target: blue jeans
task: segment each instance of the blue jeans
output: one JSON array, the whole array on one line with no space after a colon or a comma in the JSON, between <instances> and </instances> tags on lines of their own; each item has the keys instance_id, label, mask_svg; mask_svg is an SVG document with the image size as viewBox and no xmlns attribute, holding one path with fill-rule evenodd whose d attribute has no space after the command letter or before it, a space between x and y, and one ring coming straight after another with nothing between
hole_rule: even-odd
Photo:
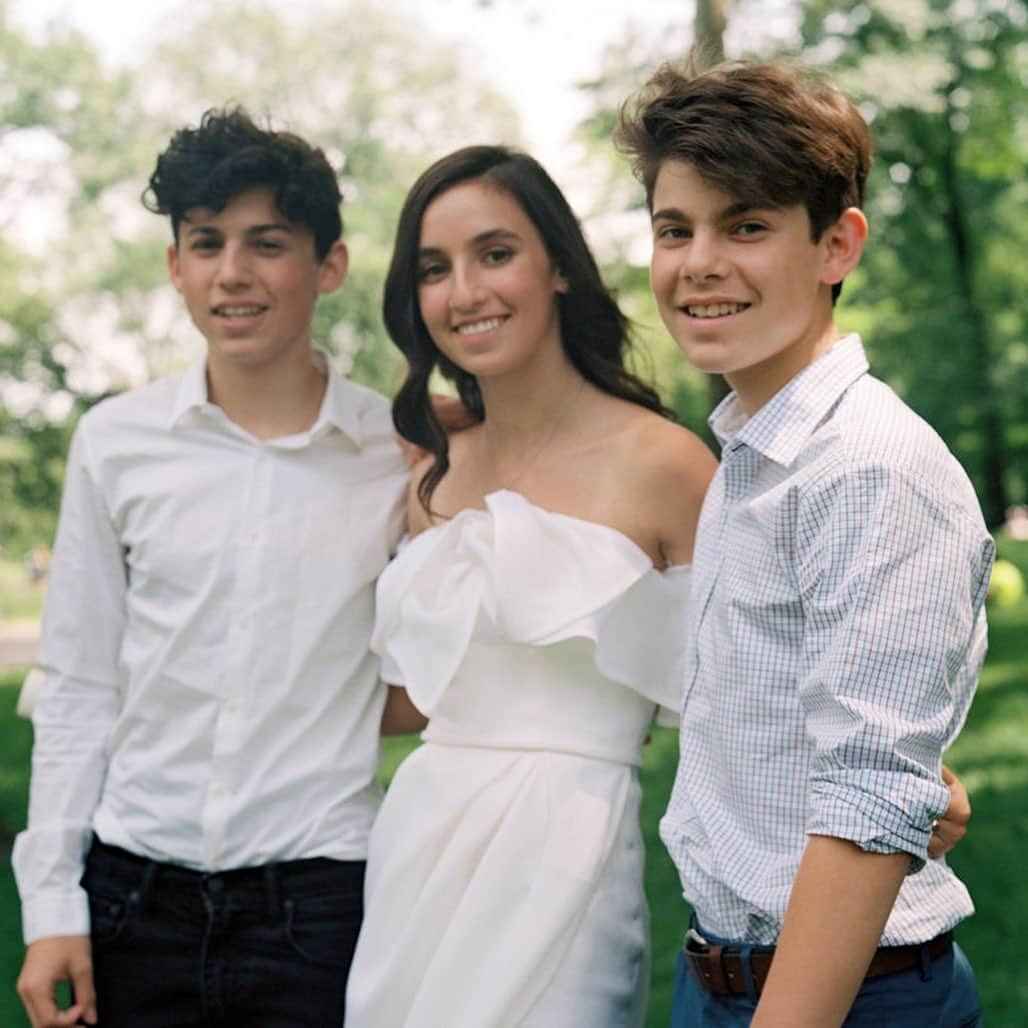
<instances>
[{"instance_id":1,"label":"blue jeans","mask_svg":"<svg viewBox=\"0 0 1028 1028\"><path fill-rule=\"evenodd\" d=\"M90 900L92 949L100 1028L339 1028L344 1018L346 981L362 916L364 864L319 858L210 874L153 862L94 840L82 881Z\"/></svg>"},{"instance_id":2,"label":"blue jeans","mask_svg":"<svg viewBox=\"0 0 1028 1028\"><path fill-rule=\"evenodd\" d=\"M952 949L927 965L925 973L916 969L865 980L844 1023L844 1028L978 1028L983 1024L973 971L962 950L955 944ZM746 996L718 996L700 987L688 966L684 953L679 951L671 1028L747 1028L756 1009L756 1002ZM710 935L705 930L701 932L710 942L739 946Z\"/></svg>"}]
</instances>

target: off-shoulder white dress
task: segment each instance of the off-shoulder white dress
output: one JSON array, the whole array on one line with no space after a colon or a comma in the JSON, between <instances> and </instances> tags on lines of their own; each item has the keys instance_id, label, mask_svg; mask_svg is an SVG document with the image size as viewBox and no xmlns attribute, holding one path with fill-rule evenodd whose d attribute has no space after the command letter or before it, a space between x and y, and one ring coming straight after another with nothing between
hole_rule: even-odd
<instances>
[{"instance_id":1,"label":"off-shoulder white dress","mask_svg":"<svg viewBox=\"0 0 1028 1028\"><path fill-rule=\"evenodd\" d=\"M413 703L431 718L421 745L398 769L372 832L366 889L366 913L347 993L347 1028L629 1028L643 1023L648 976L648 917L643 888L643 851L638 819L640 750L658 708L678 710L682 678L679 664L689 569L655 570L644 550L612 528L543 510L512 491L488 495L486 510L467 510L419 535L406 545L380 578L374 648L382 655L384 680L406 686Z\"/></svg>"}]
</instances>

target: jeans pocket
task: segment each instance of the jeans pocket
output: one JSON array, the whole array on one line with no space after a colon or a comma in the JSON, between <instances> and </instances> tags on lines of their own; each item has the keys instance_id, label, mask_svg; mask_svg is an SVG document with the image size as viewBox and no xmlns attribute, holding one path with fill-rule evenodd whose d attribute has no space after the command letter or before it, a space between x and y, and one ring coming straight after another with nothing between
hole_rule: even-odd
<instances>
[{"instance_id":1,"label":"jeans pocket","mask_svg":"<svg viewBox=\"0 0 1028 1028\"><path fill-rule=\"evenodd\" d=\"M97 865L97 861L91 853L80 882L88 897L90 917L90 937L94 945L105 945L115 942L123 935L132 908L138 899L138 894L129 882L124 881Z\"/></svg>"},{"instance_id":2,"label":"jeans pocket","mask_svg":"<svg viewBox=\"0 0 1028 1028\"><path fill-rule=\"evenodd\" d=\"M363 912L363 899L361 890L348 890L319 896L285 900L283 904L286 938L293 951L307 963L323 967L344 968L350 965Z\"/></svg>"},{"instance_id":3,"label":"jeans pocket","mask_svg":"<svg viewBox=\"0 0 1028 1028\"><path fill-rule=\"evenodd\" d=\"M128 919L130 900L89 892L90 934L93 945L108 945L120 939L125 929Z\"/></svg>"}]
</instances>

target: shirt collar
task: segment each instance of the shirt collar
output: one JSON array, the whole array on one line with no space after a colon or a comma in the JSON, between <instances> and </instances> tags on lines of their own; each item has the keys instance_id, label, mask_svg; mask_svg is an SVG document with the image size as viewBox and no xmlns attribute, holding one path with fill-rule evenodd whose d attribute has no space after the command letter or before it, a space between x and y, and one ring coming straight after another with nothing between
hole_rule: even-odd
<instances>
[{"instance_id":1,"label":"shirt collar","mask_svg":"<svg viewBox=\"0 0 1028 1028\"><path fill-rule=\"evenodd\" d=\"M170 413L169 426L176 427L190 411L203 409L208 403L206 376L206 358L201 358L192 364L182 373Z\"/></svg>"},{"instance_id":2,"label":"shirt collar","mask_svg":"<svg viewBox=\"0 0 1028 1028\"><path fill-rule=\"evenodd\" d=\"M315 365L326 374L327 382L319 413L309 431L311 438L321 435L331 426L339 430L359 448L363 445L364 434L361 424L361 399L356 388L334 369L324 351L314 349L311 354ZM201 358L188 367L181 376L177 393L171 410L170 427L175 427L192 411L201 411L214 405L209 402L206 375L206 358Z\"/></svg>"},{"instance_id":3,"label":"shirt collar","mask_svg":"<svg viewBox=\"0 0 1028 1028\"><path fill-rule=\"evenodd\" d=\"M327 373L327 385L319 414L311 430L312 434L318 433L322 425L333 425L359 448L363 445L364 437L360 416L361 400L357 388L331 366L327 356L323 351L314 350L314 362Z\"/></svg>"},{"instance_id":4,"label":"shirt collar","mask_svg":"<svg viewBox=\"0 0 1028 1028\"><path fill-rule=\"evenodd\" d=\"M851 334L840 339L825 353L795 376L750 418L733 391L714 410L707 421L723 448L730 444L744 444L783 466L791 464L825 416L854 382L868 371L869 367L859 335Z\"/></svg>"}]
</instances>

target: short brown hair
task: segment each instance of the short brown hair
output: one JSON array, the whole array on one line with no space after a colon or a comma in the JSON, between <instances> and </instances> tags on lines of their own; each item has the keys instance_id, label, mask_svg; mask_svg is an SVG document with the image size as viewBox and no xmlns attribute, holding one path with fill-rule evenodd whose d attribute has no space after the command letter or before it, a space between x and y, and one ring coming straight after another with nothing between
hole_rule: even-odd
<instances>
[{"instance_id":1,"label":"short brown hair","mask_svg":"<svg viewBox=\"0 0 1028 1028\"><path fill-rule=\"evenodd\" d=\"M651 210L655 181L664 160L680 160L692 165L705 180L753 207L805 205L814 241L850 206L862 207L871 159L871 133L859 112L844 95L807 69L746 62L725 62L697 75L669 64L662 66L639 92L621 107L614 143L632 159L633 171L643 184Z\"/></svg>"}]
</instances>

